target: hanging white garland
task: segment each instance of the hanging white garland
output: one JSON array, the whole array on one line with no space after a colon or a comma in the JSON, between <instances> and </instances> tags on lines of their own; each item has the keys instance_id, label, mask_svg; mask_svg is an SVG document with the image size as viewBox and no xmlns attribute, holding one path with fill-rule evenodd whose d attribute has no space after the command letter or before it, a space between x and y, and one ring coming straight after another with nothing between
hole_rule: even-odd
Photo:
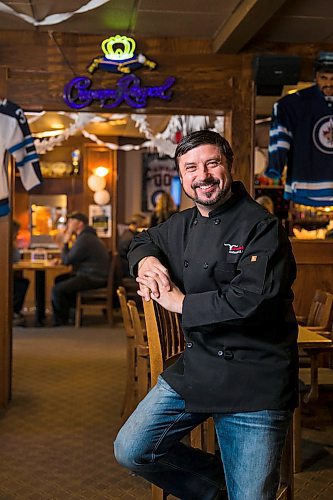
<instances>
[{"instance_id":1,"label":"hanging white garland","mask_svg":"<svg viewBox=\"0 0 333 500\"><path fill-rule=\"evenodd\" d=\"M184 136L193 131L200 130L207 128L209 124L209 116L176 115L172 116L167 126L163 132L153 135L149 124L147 120L147 115L132 114L130 116L141 133L148 139L140 145L127 144L121 146L115 143L105 142L100 139L94 134L89 133L85 128L88 123L105 120L93 113L85 113L83 112L67 114L75 121L72 125L55 137L40 139L35 139L35 146L37 151L40 155L52 150L70 137L81 131L84 137L100 145L106 147L112 150L121 150L125 151L138 150L145 148L156 150L161 155L165 155L174 156L175 150L177 145L174 141L175 134L179 131ZM222 134L224 130L224 116L218 116L215 120L212 130ZM29 123L33 123L45 113L43 112L29 120ZM121 117L122 118L127 115L112 115L112 119Z\"/></svg>"},{"instance_id":2,"label":"hanging white garland","mask_svg":"<svg viewBox=\"0 0 333 500\"><path fill-rule=\"evenodd\" d=\"M34 142L38 154L44 154L49 151L53 150L55 146L59 146L60 145L71 136L75 135L77 132L82 130L96 115L92 113L77 113L75 116L75 122L57 136L46 139L36 139Z\"/></svg>"},{"instance_id":3,"label":"hanging white garland","mask_svg":"<svg viewBox=\"0 0 333 500\"><path fill-rule=\"evenodd\" d=\"M60 13L47 16L41 21L36 20L34 17L18 12L9 6L0 1L0 12L13 15L22 19L28 23L34 25L34 26L51 25L57 24L69 19L76 14L84 13L97 8L108 2L110 0L90 0L87 4L72 12Z\"/></svg>"}]
</instances>

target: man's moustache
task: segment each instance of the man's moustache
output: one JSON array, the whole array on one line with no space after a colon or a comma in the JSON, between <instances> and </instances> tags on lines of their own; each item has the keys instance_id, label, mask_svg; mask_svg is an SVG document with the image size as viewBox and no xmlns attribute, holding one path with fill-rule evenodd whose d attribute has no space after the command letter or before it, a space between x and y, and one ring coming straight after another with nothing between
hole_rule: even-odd
<instances>
[{"instance_id":1,"label":"man's moustache","mask_svg":"<svg viewBox=\"0 0 333 500\"><path fill-rule=\"evenodd\" d=\"M191 187L192 187L192 189L204 187L218 184L218 181L211 181L209 182L193 183Z\"/></svg>"}]
</instances>

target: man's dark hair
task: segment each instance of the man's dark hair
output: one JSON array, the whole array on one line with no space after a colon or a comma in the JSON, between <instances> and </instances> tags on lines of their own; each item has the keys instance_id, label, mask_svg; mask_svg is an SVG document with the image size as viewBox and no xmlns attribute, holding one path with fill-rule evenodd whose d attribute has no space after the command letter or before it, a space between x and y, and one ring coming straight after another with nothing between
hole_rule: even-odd
<instances>
[{"instance_id":1,"label":"man's dark hair","mask_svg":"<svg viewBox=\"0 0 333 500\"><path fill-rule=\"evenodd\" d=\"M199 146L207 144L211 144L218 147L220 151L220 153L224 155L227 161L227 166L230 172L232 167L233 159L234 155L230 145L226 139L219 134L213 131L209 130L199 130L191 133L183 138L177 146L175 153L175 160L177 169L179 170L179 158L185 154L189 151Z\"/></svg>"}]
</instances>

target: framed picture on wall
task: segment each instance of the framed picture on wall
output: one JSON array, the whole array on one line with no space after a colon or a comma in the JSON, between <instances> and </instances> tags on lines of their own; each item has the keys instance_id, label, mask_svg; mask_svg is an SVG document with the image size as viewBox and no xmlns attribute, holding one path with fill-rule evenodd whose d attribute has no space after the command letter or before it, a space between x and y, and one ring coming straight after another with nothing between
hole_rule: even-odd
<instances>
[{"instance_id":1,"label":"framed picture on wall","mask_svg":"<svg viewBox=\"0 0 333 500\"><path fill-rule=\"evenodd\" d=\"M98 237L103 238L107 238L111 237L111 205L89 205L89 225L93 227L96 231Z\"/></svg>"},{"instance_id":2,"label":"framed picture on wall","mask_svg":"<svg viewBox=\"0 0 333 500\"><path fill-rule=\"evenodd\" d=\"M170 156L161 156L157 153L143 153L143 166L142 173L143 171L142 186L142 211L152 211L156 203L156 199L161 192L169 192L172 196L172 187L174 182L174 178L178 177L177 170L175 166L174 161ZM174 200L175 204L179 206L178 200Z\"/></svg>"}]
</instances>

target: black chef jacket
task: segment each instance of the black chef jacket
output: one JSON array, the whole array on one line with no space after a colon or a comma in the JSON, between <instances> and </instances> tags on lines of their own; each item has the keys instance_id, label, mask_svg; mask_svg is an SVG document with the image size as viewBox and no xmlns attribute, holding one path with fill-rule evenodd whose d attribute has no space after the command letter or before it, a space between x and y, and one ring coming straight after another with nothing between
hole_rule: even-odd
<instances>
[{"instance_id":1,"label":"black chef jacket","mask_svg":"<svg viewBox=\"0 0 333 500\"><path fill-rule=\"evenodd\" d=\"M137 263L146 256L155 256L168 268L172 279L185 295L182 314L182 326L186 341L185 351L176 363L163 372L164 379L184 398L187 410L195 412L246 412L250 411L291 409L297 404L298 382L297 325L292 305L293 295L291 287L296 275L296 268L287 234L277 218L270 214L250 197L241 182L233 182L232 187L233 195L226 203L211 212L208 217L203 217L195 207L175 214L165 222L136 236L132 242L128 256L132 274L135 275Z\"/></svg>"}]
</instances>

